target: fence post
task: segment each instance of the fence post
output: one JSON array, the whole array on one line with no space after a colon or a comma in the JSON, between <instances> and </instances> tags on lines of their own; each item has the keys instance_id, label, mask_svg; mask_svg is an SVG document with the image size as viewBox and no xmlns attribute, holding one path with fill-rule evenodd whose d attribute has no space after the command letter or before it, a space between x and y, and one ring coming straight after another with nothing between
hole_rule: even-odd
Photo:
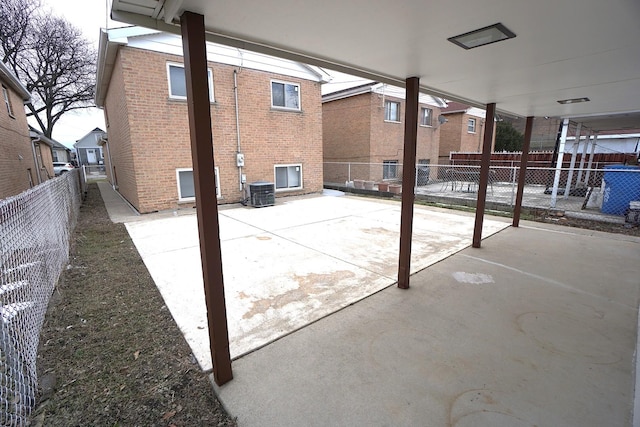
<instances>
[{"instance_id":1,"label":"fence post","mask_svg":"<svg viewBox=\"0 0 640 427\"><path fill-rule=\"evenodd\" d=\"M348 183L351 182L351 162L349 162L348 165Z\"/></svg>"}]
</instances>

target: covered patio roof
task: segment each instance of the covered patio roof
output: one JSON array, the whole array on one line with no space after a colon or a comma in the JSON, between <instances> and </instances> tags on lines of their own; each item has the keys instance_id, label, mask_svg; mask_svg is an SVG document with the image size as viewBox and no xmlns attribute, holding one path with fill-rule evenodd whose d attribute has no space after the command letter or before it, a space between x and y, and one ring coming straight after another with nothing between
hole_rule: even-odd
<instances>
[{"instance_id":1,"label":"covered patio roof","mask_svg":"<svg viewBox=\"0 0 640 427\"><path fill-rule=\"evenodd\" d=\"M211 125L207 87L205 40L295 60L406 88L405 129L403 165L415 165L418 116L418 92L423 92L486 109L488 122L493 122L496 113L527 117L523 152L528 153L534 116L564 117L564 140L570 119L594 120L594 130L636 128L640 113L640 29L640 3L627 0L612 0L605 3L598 0L542 0L535 2L504 0L454 0L437 5L418 0L407 0L400 3L328 0L321 2L278 0L267 2L240 0L229 2L202 0L112 0L112 18L119 21L182 35L200 243L214 375L217 384L224 384L233 378L230 361L219 232L217 201L208 196L207 190L215 187ZM403 175L398 288L409 288L415 169L408 167ZM493 128L486 125L479 181L473 247L480 248ZM466 49L449 40L495 24L504 32L502 40L499 35L468 37L475 47ZM520 173L513 225L518 225L525 173ZM526 158L523 154L520 170L526 171Z\"/></svg>"},{"instance_id":2,"label":"covered patio roof","mask_svg":"<svg viewBox=\"0 0 640 427\"><path fill-rule=\"evenodd\" d=\"M184 10L202 14L208 39L235 46L286 57L387 83L404 86L406 77L419 77L421 91L483 108L490 103L496 103L498 113L522 116L552 116L571 118L607 115L607 124L598 123L598 128L627 128L629 119L637 125L640 118L640 25L640 3L626 0L599 1L549 0L530 2L503 0L456 0L441 4L432 4L417 0L408 0L400 3L327 0L323 2L301 2L290 0L263 2L250 1L214 2L203 0L113 0L112 15L116 20L179 33L178 19ZM446 39L500 22L515 34L515 38L468 50L451 43ZM561 104L557 101L587 97L589 102Z\"/></svg>"}]
</instances>

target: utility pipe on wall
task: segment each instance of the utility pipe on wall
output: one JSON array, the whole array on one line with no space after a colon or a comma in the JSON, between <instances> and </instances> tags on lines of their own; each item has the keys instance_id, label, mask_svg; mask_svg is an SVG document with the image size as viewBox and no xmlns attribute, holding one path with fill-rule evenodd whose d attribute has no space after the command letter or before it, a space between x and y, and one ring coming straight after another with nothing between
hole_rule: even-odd
<instances>
[{"instance_id":1,"label":"utility pipe on wall","mask_svg":"<svg viewBox=\"0 0 640 427\"><path fill-rule=\"evenodd\" d=\"M235 111L236 122L237 140L237 154L241 154L241 140L239 124L239 114L238 95L237 74L237 70L234 69L233 73L234 81L234 89ZM239 187L239 191L242 192L244 186L242 180L242 170L243 170L242 166L238 166Z\"/></svg>"}]
</instances>

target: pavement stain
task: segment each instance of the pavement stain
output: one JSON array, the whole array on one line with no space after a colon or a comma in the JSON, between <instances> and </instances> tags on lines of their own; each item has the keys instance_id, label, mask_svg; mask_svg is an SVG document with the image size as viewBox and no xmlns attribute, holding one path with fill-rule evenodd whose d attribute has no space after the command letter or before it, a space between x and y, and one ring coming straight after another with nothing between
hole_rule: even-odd
<instances>
[{"instance_id":1,"label":"pavement stain","mask_svg":"<svg viewBox=\"0 0 640 427\"><path fill-rule=\"evenodd\" d=\"M306 300L312 296L322 292L322 289L334 285L343 280L352 278L356 275L352 271L346 270L338 270L338 271L327 273L310 273L303 275L293 274L293 279L298 283L298 287L279 295L275 295L268 298L254 300L250 309L244 313L243 319L249 319L260 314L266 314L269 309L279 310L290 304ZM243 299L251 297L242 291L238 296Z\"/></svg>"}]
</instances>

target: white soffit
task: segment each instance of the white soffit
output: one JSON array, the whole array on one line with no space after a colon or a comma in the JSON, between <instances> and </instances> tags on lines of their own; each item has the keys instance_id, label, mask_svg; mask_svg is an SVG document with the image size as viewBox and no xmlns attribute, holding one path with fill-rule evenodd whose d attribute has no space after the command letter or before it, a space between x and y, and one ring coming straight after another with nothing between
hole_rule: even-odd
<instances>
[{"instance_id":1,"label":"white soffit","mask_svg":"<svg viewBox=\"0 0 640 427\"><path fill-rule=\"evenodd\" d=\"M635 112L640 110L640 2L632 0L540 0L534 1L494 0L453 0L437 3L414 0L395 2L372 0L301 2L296 0L242 1L182 0L176 12L176 18L185 10L203 14L209 39L270 54L275 54L371 79L402 86L406 77L419 76L422 89L439 96L481 107L494 101L500 111L520 115L572 117ZM153 0L115 0L112 9L115 19L160 29L164 21L156 21L158 7ZM448 38L499 22L516 34L515 38L466 51L450 42ZM588 97L590 102L560 105L558 99Z\"/></svg>"}]
</instances>

